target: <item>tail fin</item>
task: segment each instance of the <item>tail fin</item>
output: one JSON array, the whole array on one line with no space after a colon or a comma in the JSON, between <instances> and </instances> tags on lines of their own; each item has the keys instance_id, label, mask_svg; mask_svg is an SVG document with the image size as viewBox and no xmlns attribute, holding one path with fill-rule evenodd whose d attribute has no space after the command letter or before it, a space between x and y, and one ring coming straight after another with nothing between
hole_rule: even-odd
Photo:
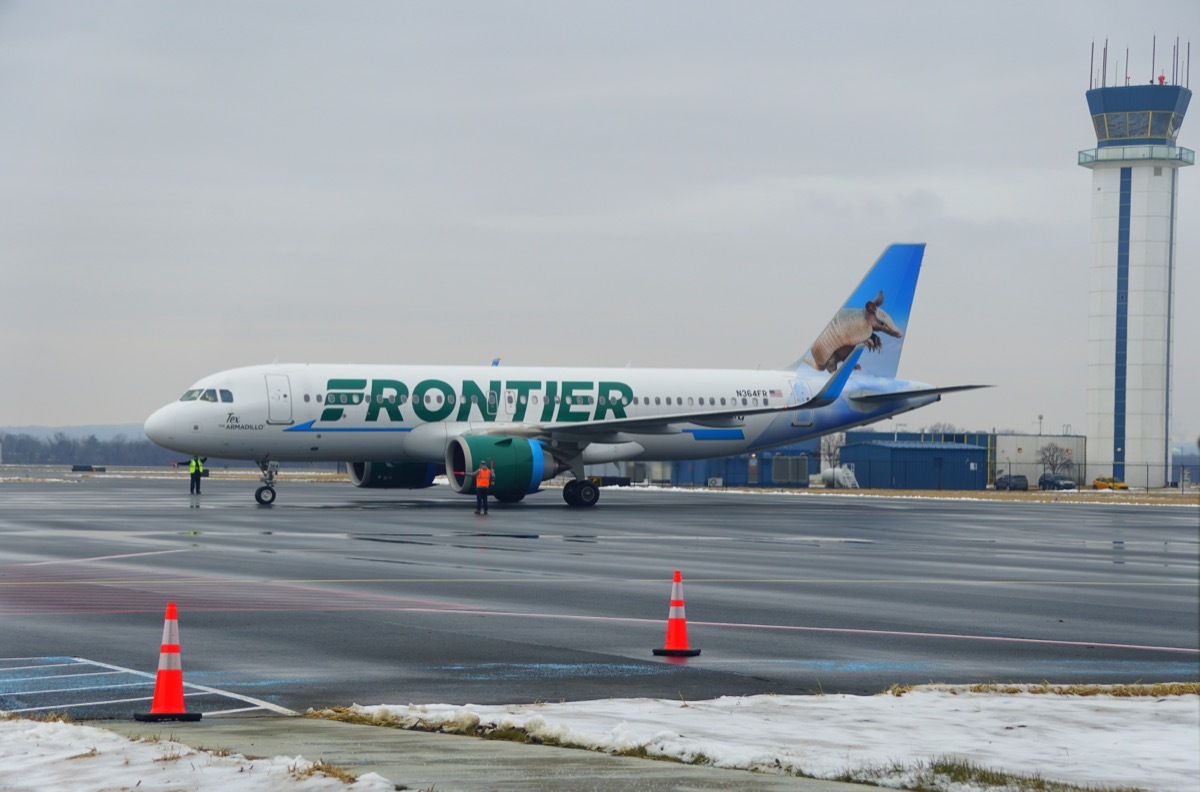
<instances>
[{"instance_id":1,"label":"tail fin","mask_svg":"<svg viewBox=\"0 0 1200 792\"><path fill-rule=\"evenodd\" d=\"M800 360L793 364L793 369L808 368L834 373L860 344L869 352L858 357L858 368L867 373L890 378L896 375L925 246L921 244L894 244L888 247Z\"/></svg>"}]
</instances>

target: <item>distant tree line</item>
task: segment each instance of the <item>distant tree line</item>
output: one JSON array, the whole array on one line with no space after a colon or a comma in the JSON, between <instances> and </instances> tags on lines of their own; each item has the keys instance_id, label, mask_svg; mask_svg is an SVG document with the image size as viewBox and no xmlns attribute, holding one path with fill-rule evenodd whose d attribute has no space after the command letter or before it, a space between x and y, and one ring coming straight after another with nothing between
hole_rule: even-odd
<instances>
[{"instance_id":1,"label":"distant tree line","mask_svg":"<svg viewBox=\"0 0 1200 792\"><path fill-rule=\"evenodd\" d=\"M72 438L61 432L44 439L24 434L0 433L0 452L4 464L27 465L82 465L149 466L168 465L186 458L178 453L163 449L144 439L130 440L121 434L111 440L100 440L94 435L83 438Z\"/></svg>"},{"instance_id":2,"label":"distant tree line","mask_svg":"<svg viewBox=\"0 0 1200 792\"><path fill-rule=\"evenodd\" d=\"M187 463L189 455L163 449L146 439L131 440L122 434L108 440L100 440L94 434L87 437L71 437L62 432L43 438L29 435L0 432L0 461L7 465L73 465L153 467ZM254 461L218 459L206 458L208 468L257 467ZM307 463L306 467L316 469L341 469L337 463Z\"/></svg>"}]
</instances>

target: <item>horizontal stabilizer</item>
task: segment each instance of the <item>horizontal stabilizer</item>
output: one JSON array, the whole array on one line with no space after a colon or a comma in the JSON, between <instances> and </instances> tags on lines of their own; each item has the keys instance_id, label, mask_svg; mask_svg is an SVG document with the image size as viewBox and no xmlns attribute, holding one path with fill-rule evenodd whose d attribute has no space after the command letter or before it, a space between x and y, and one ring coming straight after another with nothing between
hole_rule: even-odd
<instances>
[{"instance_id":1,"label":"horizontal stabilizer","mask_svg":"<svg viewBox=\"0 0 1200 792\"><path fill-rule=\"evenodd\" d=\"M994 387L990 385L960 385L955 386L924 388L892 392L855 392L847 397L854 401L868 403L873 403L902 400L912 398L976 389Z\"/></svg>"}]
</instances>

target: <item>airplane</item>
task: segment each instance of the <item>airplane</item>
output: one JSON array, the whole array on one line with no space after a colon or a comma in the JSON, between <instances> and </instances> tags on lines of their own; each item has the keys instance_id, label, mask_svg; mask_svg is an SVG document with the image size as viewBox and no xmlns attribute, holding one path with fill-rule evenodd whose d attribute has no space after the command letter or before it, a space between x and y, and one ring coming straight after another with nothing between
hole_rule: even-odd
<instances>
[{"instance_id":1,"label":"airplane","mask_svg":"<svg viewBox=\"0 0 1200 792\"><path fill-rule=\"evenodd\" d=\"M561 473L573 474L561 491L568 506L591 507L599 500L599 488L584 475L584 465L632 460L672 461L738 455L789 444L879 421L940 401L942 394L989 386L969 385L941 387L895 378L925 247L924 243L889 245L800 360L777 370L543 367L439 365L273 364L236 368L201 378L176 401L156 410L145 422L145 435L159 446L182 453L258 462L262 475L255 500L266 507L276 500L276 476L280 462L346 462L350 480L356 487L417 489L432 486L443 473L455 493L474 494L474 472L483 461L493 462L492 494L501 502L516 503Z\"/></svg>"}]
</instances>

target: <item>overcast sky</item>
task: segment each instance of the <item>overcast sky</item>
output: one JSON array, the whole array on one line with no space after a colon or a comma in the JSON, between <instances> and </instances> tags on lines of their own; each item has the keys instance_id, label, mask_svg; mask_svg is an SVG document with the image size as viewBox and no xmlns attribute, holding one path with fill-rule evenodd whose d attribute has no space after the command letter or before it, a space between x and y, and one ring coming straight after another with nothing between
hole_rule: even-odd
<instances>
[{"instance_id":1,"label":"overcast sky","mask_svg":"<svg viewBox=\"0 0 1200 792\"><path fill-rule=\"evenodd\" d=\"M937 422L1023 431L1085 431L1091 173L1076 165L1076 151L1096 145L1085 102L1091 42L1110 38L1110 64L1129 47L1133 82L1150 81L1151 35L1158 34L1158 64L1167 66L1171 43L1200 33L1200 3L1162 0L1151 8L1123 2L900 3L710 2L62 2L0 2L0 425L138 422L208 372L262 362L480 363L700 367L778 366L799 358L887 243L928 243L899 374L934 384L994 383L903 417L911 430ZM1200 434L1200 171L1182 170L1178 214L1175 421L1179 441ZM1188 117L1179 144L1200 149L1200 120Z\"/></svg>"}]
</instances>

